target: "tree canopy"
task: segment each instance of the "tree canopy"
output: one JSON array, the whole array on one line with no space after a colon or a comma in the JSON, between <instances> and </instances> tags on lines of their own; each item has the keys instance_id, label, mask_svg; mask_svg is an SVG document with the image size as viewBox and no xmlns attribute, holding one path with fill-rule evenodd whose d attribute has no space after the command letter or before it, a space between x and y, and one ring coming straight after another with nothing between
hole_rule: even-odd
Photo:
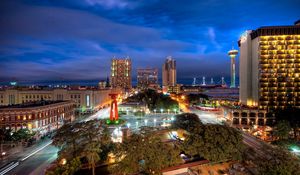
<instances>
[{"instance_id":1,"label":"tree canopy","mask_svg":"<svg viewBox=\"0 0 300 175\"><path fill-rule=\"evenodd\" d=\"M189 133L183 143L183 149L187 154L192 155L198 155L210 161L221 161L230 159L237 160L241 158L242 153L243 149L242 138L241 134L236 130L232 128L222 125L215 125L211 124L209 125L203 125Z\"/></svg>"},{"instance_id":2,"label":"tree canopy","mask_svg":"<svg viewBox=\"0 0 300 175\"><path fill-rule=\"evenodd\" d=\"M163 143L160 138L153 133L148 131L141 134L134 134L129 138L123 141L115 152L116 157L123 157L116 165L111 168L111 171L115 173L128 174L140 172L148 174L160 174L160 170L167 167L177 164L181 162L179 155L180 153L179 149L167 143Z\"/></svg>"},{"instance_id":3,"label":"tree canopy","mask_svg":"<svg viewBox=\"0 0 300 175\"><path fill-rule=\"evenodd\" d=\"M199 103L204 100L208 100L208 96L204 94L189 94L188 96L187 94L187 99L190 104L195 104Z\"/></svg>"},{"instance_id":4,"label":"tree canopy","mask_svg":"<svg viewBox=\"0 0 300 175\"><path fill-rule=\"evenodd\" d=\"M292 129L293 129L295 138L298 134L299 136L298 129L300 126L300 110L299 108L291 107L293 106L289 106L285 109L279 109L268 113L268 116L273 115L274 115L277 121L287 121Z\"/></svg>"},{"instance_id":5,"label":"tree canopy","mask_svg":"<svg viewBox=\"0 0 300 175\"><path fill-rule=\"evenodd\" d=\"M172 124L172 127L175 129L181 129L185 130L189 132L191 132L196 128L201 126L202 124L201 120L199 118L196 114L192 113L183 113L175 116L175 120Z\"/></svg>"},{"instance_id":6,"label":"tree canopy","mask_svg":"<svg viewBox=\"0 0 300 175\"><path fill-rule=\"evenodd\" d=\"M289 152L279 148L276 147L268 151L269 158L265 158L257 159L254 162L257 166L260 175L293 175L300 174L300 171L299 160L290 153Z\"/></svg>"},{"instance_id":7,"label":"tree canopy","mask_svg":"<svg viewBox=\"0 0 300 175\"><path fill-rule=\"evenodd\" d=\"M169 109L171 110L178 109L178 102L172 99L167 95L161 94L163 93L158 93L154 90L150 89L147 89L143 91L126 99L126 101L131 102L143 102L147 104L147 106L150 110L159 109L165 109L163 110Z\"/></svg>"},{"instance_id":8,"label":"tree canopy","mask_svg":"<svg viewBox=\"0 0 300 175\"><path fill-rule=\"evenodd\" d=\"M53 139L53 144L61 149L58 154L58 160L66 159L67 165L64 166L60 165L52 172L60 171L58 172L64 172L66 168L70 169L68 166L76 165L71 161L75 161L78 157L80 161L87 162L89 166L94 172L96 164L100 160L106 161L107 155L112 147L111 146L112 144L108 128L101 125L99 121L95 120L93 121L89 121L84 123L80 123L66 124L59 128L56 133ZM75 167L71 168L77 170Z\"/></svg>"},{"instance_id":9,"label":"tree canopy","mask_svg":"<svg viewBox=\"0 0 300 175\"><path fill-rule=\"evenodd\" d=\"M289 135L289 133L291 130L291 128L289 122L285 120L281 120L283 121L278 121L274 128L274 136L278 137L280 141L281 140L285 140L288 139Z\"/></svg>"}]
</instances>

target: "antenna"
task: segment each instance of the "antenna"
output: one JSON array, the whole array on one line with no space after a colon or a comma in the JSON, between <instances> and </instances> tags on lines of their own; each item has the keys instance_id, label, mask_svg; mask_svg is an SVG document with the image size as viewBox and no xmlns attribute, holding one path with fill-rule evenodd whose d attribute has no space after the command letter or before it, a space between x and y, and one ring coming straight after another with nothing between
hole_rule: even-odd
<instances>
[{"instance_id":1,"label":"antenna","mask_svg":"<svg viewBox=\"0 0 300 175\"><path fill-rule=\"evenodd\" d=\"M193 81L192 86L195 86L196 84L196 78L193 78Z\"/></svg>"},{"instance_id":2,"label":"antenna","mask_svg":"<svg viewBox=\"0 0 300 175\"><path fill-rule=\"evenodd\" d=\"M203 79L202 85L206 85L205 78L206 77L201 78Z\"/></svg>"},{"instance_id":3,"label":"antenna","mask_svg":"<svg viewBox=\"0 0 300 175\"><path fill-rule=\"evenodd\" d=\"M212 77L211 80L211 84L214 84L214 81Z\"/></svg>"}]
</instances>

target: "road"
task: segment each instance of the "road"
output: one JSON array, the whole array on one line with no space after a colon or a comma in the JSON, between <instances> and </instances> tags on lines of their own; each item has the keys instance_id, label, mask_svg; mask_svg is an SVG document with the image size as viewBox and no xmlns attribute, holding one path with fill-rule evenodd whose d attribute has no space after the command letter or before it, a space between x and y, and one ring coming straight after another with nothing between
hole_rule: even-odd
<instances>
[{"instance_id":1,"label":"road","mask_svg":"<svg viewBox=\"0 0 300 175\"><path fill-rule=\"evenodd\" d=\"M20 162L20 165L19 165L8 173L8 174L13 175L42 175L45 173L45 169L57 158L57 154L58 150L55 146L51 145L46 146L44 149L25 160Z\"/></svg>"},{"instance_id":2,"label":"road","mask_svg":"<svg viewBox=\"0 0 300 175\"><path fill-rule=\"evenodd\" d=\"M206 124L210 123L211 124L222 124L221 115L220 116L219 112L215 112L203 111L200 110L195 108L190 108L188 112L194 113L198 115L202 123Z\"/></svg>"},{"instance_id":3,"label":"road","mask_svg":"<svg viewBox=\"0 0 300 175\"><path fill-rule=\"evenodd\" d=\"M88 117L84 120L82 121L87 121L97 119L104 119L109 118L109 108L106 108L102 109L98 111L94 114Z\"/></svg>"}]
</instances>

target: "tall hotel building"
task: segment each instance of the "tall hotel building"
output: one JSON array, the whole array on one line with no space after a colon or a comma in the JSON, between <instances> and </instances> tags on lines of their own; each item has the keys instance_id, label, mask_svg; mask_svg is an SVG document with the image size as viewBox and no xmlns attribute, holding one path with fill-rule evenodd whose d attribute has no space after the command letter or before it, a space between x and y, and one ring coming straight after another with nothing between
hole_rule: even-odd
<instances>
[{"instance_id":1,"label":"tall hotel building","mask_svg":"<svg viewBox=\"0 0 300 175\"><path fill-rule=\"evenodd\" d=\"M148 88L158 88L158 69L156 68L141 68L137 69L137 87L141 89Z\"/></svg>"},{"instance_id":2,"label":"tall hotel building","mask_svg":"<svg viewBox=\"0 0 300 175\"><path fill-rule=\"evenodd\" d=\"M111 64L111 77L110 82L111 80L111 86L114 88L131 89L132 86L131 81L131 70L132 68L131 59L128 58L124 59L117 59L113 58Z\"/></svg>"},{"instance_id":3,"label":"tall hotel building","mask_svg":"<svg viewBox=\"0 0 300 175\"><path fill-rule=\"evenodd\" d=\"M240 53L240 103L251 106L255 106L259 109L268 111L278 109L283 109L289 105L300 108L300 21L296 21L295 25L289 26L278 26L262 27L252 31L246 31L241 37L239 41Z\"/></svg>"},{"instance_id":4,"label":"tall hotel building","mask_svg":"<svg viewBox=\"0 0 300 175\"><path fill-rule=\"evenodd\" d=\"M164 64L163 63L162 72L162 83L163 87L175 86L176 84L176 62L170 55L166 60Z\"/></svg>"}]
</instances>

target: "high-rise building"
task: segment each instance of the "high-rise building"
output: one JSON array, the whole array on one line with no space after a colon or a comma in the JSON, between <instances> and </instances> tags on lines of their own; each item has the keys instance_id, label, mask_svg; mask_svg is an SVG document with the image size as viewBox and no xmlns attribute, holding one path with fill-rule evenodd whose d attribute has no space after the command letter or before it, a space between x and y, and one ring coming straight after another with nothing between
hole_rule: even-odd
<instances>
[{"instance_id":1,"label":"high-rise building","mask_svg":"<svg viewBox=\"0 0 300 175\"><path fill-rule=\"evenodd\" d=\"M229 51L228 54L231 60L231 81L230 88L235 88L236 86L236 71L235 58L238 53L238 50L234 50L232 47L232 50Z\"/></svg>"},{"instance_id":2,"label":"high-rise building","mask_svg":"<svg viewBox=\"0 0 300 175\"><path fill-rule=\"evenodd\" d=\"M162 72L162 85L165 87L171 86L175 86L176 84L176 62L170 55L166 60L164 64L163 63Z\"/></svg>"},{"instance_id":3,"label":"high-rise building","mask_svg":"<svg viewBox=\"0 0 300 175\"><path fill-rule=\"evenodd\" d=\"M137 87L142 89L147 88L157 88L158 86L158 69L156 68L140 68L138 69L137 70Z\"/></svg>"},{"instance_id":4,"label":"high-rise building","mask_svg":"<svg viewBox=\"0 0 300 175\"><path fill-rule=\"evenodd\" d=\"M111 83L111 87L115 88L130 89L132 86L131 72L131 68L132 64L131 63L131 59L128 58L124 59L117 59L113 58L111 64L111 77L110 79Z\"/></svg>"},{"instance_id":5,"label":"high-rise building","mask_svg":"<svg viewBox=\"0 0 300 175\"><path fill-rule=\"evenodd\" d=\"M239 41L240 53L240 102L247 105L260 107L258 109L268 110L281 109L285 108L289 105L296 107L300 107L300 20L291 26L278 26L262 27L252 31L247 31L241 36Z\"/></svg>"}]
</instances>

